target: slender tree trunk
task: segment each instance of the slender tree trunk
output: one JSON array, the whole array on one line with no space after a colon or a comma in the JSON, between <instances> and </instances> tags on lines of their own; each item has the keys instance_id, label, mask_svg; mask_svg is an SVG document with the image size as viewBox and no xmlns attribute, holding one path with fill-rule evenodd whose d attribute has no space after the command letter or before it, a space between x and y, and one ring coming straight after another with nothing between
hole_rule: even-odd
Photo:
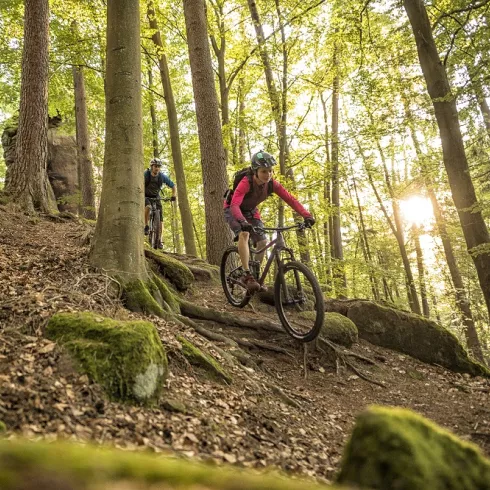
<instances>
[{"instance_id":1,"label":"slender tree trunk","mask_svg":"<svg viewBox=\"0 0 490 490\"><path fill-rule=\"evenodd\" d=\"M352 168L353 181L353 185L358 209L359 217L360 228L361 238L361 242L365 256L365 259L369 269L369 275L373 296L375 300L379 300L380 298L378 283L373 271L373 258L371 252L367 235L363 212L359 197L356 180Z\"/></svg>"},{"instance_id":2,"label":"slender tree trunk","mask_svg":"<svg viewBox=\"0 0 490 490\"><path fill-rule=\"evenodd\" d=\"M193 220L188 195L180 141L180 136L176 106L166 57L164 53L162 40L155 14L153 1L149 0L147 6L147 13L150 27L153 31L152 38L153 42L157 48L160 74L164 93L164 98L167 110L172 158L174 166L177 187L178 203L180 212L185 249L187 254L196 256L197 252L192 224Z\"/></svg>"},{"instance_id":3,"label":"slender tree trunk","mask_svg":"<svg viewBox=\"0 0 490 490\"><path fill-rule=\"evenodd\" d=\"M218 78L220 91L221 119L222 124L226 163L228 166L229 160L229 149L232 148L231 141L231 134L229 110L229 88L227 84L225 63L226 61L226 42L225 27L223 19L224 15L223 8L223 4L220 0L216 2L211 2L214 10L218 26L219 38L219 46L214 35L210 34L210 41L218 63Z\"/></svg>"},{"instance_id":4,"label":"slender tree trunk","mask_svg":"<svg viewBox=\"0 0 490 490\"><path fill-rule=\"evenodd\" d=\"M154 99L152 91L153 87L153 76L151 67L148 71L149 94L150 106L150 113L152 125L152 145L154 159L159 157L158 138L158 129ZM149 65L151 62L149 58Z\"/></svg>"},{"instance_id":5,"label":"slender tree trunk","mask_svg":"<svg viewBox=\"0 0 490 490\"><path fill-rule=\"evenodd\" d=\"M90 152L90 141L88 129L88 122L86 101L84 77L83 68L74 66L73 71L75 99L76 134L78 154L78 177L80 193L81 194L80 211L84 218L94 220L96 219L95 198L92 162Z\"/></svg>"},{"instance_id":6,"label":"slender tree trunk","mask_svg":"<svg viewBox=\"0 0 490 490\"><path fill-rule=\"evenodd\" d=\"M333 235L332 239L334 246L335 259L334 268L334 274L341 282L342 294L346 294L347 284L343 259L343 251L341 230L340 207L339 159L339 145L338 136L339 114L339 82L337 52L337 46L334 47L333 64L335 72L333 81L332 100L332 142L331 140L332 149L331 153L332 157L332 217Z\"/></svg>"},{"instance_id":7,"label":"slender tree trunk","mask_svg":"<svg viewBox=\"0 0 490 490\"><path fill-rule=\"evenodd\" d=\"M143 221L144 199L142 121L141 88L140 23L139 0L107 0L107 57L106 80L106 138L104 162L102 192L92 251L90 257L92 265L119 277L124 283L148 279L143 243Z\"/></svg>"},{"instance_id":8,"label":"slender tree trunk","mask_svg":"<svg viewBox=\"0 0 490 490\"><path fill-rule=\"evenodd\" d=\"M420 171L424 178L425 184L432 206L437 228L440 236L449 270L454 290L456 306L460 312L464 328L464 332L468 348L472 353L475 358L484 363L484 359L481 345L476 328L469 300L464 285L459 267L457 263L451 240L447 231L446 223L440 206L430 177L420 162ZM417 137L408 100L404 97L405 116L407 120L416 154L421 163L424 156Z\"/></svg>"},{"instance_id":9,"label":"slender tree trunk","mask_svg":"<svg viewBox=\"0 0 490 490\"><path fill-rule=\"evenodd\" d=\"M473 90L483 118L487 134L490 138L490 109L488 104L486 100L481 81L478 79L472 80L472 84Z\"/></svg>"},{"instance_id":10,"label":"slender tree trunk","mask_svg":"<svg viewBox=\"0 0 490 490\"><path fill-rule=\"evenodd\" d=\"M323 94L320 90L320 97L322 105L324 120L324 137L325 153L326 157L325 161L323 194L324 200L324 207L326 215L323 225L323 230L325 246L325 258L327 270L327 282L331 287L332 283L332 260L334 259L335 255L332 237L333 237L333 224L331 207L331 169L330 146L330 142L328 126L328 114L326 102Z\"/></svg>"},{"instance_id":11,"label":"slender tree trunk","mask_svg":"<svg viewBox=\"0 0 490 490\"><path fill-rule=\"evenodd\" d=\"M458 266L453 248L446 225L446 221L444 217L435 193L432 187L428 187L428 192L432 205L436 223L442 243L444 251L455 293L456 305L460 312L464 328L464 332L467 343L468 349L472 352L473 356L481 362L484 362L484 358L481 345L476 328L471 308L459 267Z\"/></svg>"},{"instance_id":12,"label":"slender tree trunk","mask_svg":"<svg viewBox=\"0 0 490 490\"><path fill-rule=\"evenodd\" d=\"M245 123L245 103L244 101L245 97L243 93L243 80L240 80L238 91L239 102L238 121L238 161L241 167L245 165L246 157L246 146Z\"/></svg>"},{"instance_id":13,"label":"slender tree trunk","mask_svg":"<svg viewBox=\"0 0 490 490\"><path fill-rule=\"evenodd\" d=\"M231 244L231 234L224 218L222 198L227 188L227 179L225 155L222 138L217 96L214 84L214 79L206 25L206 18L203 0L184 0L184 10L193 87L194 92L201 154L206 222L206 253L208 261L212 264L220 264L222 254L224 249Z\"/></svg>"},{"instance_id":14,"label":"slender tree trunk","mask_svg":"<svg viewBox=\"0 0 490 490\"><path fill-rule=\"evenodd\" d=\"M413 31L417 46L418 54L422 70L434 108L441 138L444 164L446 169L453 199L456 206L468 250L476 268L481 288L490 314L490 236L481 212L481 206L478 202L469 169L461 133L455 97L451 92L445 68L439 57L425 6L422 0L404 0L404 6L407 12Z\"/></svg>"},{"instance_id":15,"label":"slender tree trunk","mask_svg":"<svg viewBox=\"0 0 490 490\"><path fill-rule=\"evenodd\" d=\"M16 140L16 155L15 164L9 167L6 191L16 203L23 207L23 210L31 214L37 211L48 213L56 212L56 205L54 199L54 195L47 177L47 158L48 153L47 144L48 114L48 60L49 38L49 7L48 0L25 0L24 17L24 41L21 76L21 91L19 117L19 123Z\"/></svg>"},{"instance_id":16,"label":"slender tree trunk","mask_svg":"<svg viewBox=\"0 0 490 490\"><path fill-rule=\"evenodd\" d=\"M420 294L421 298L423 315L428 318L430 317L429 302L428 304L427 290L425 278L425 269L423 259L423 255L421 246L420 241L420 229L416 224L412 224L412 235L414 240L417 262L418 272L419 276Z\"/></svg>"}]
</instances>

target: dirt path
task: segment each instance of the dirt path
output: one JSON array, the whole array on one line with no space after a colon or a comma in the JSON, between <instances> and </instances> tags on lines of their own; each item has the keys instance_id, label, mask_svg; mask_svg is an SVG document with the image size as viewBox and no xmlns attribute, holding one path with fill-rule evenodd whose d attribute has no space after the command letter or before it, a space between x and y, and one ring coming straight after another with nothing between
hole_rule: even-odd
<instances>
[{"instance_id":1,"label":"dirt path","mask_svg":"<svg viewBox=\"0 0 490 490\"><path fill-rule=\"evenodd\" d=\"M181 334L219 357L212 344L188 328L152 318L167 348L172 373L167 381L168 399L178 399L186 406L186 413L172 411L168 400L155 409L131 408L106 401L98 388L76 373L67 358L56 345L42 338L43 329L49 317L58 310L90 310L119 318L139 317L126 311L110 294L109 279L91 270L86 261L89 246L80 244L87 231L86 226L70 222L53 222L8 214L0 205L0 418L8 427L8 437L22 435L33 438L91 440L129 449L152 449L157 452L175 451L184 457L194 457L255 467L269 466L329 481L338 467L342 449L352 428L356 414L370 404L394 405L411 408L478 445L490 454L490 384L487 380L454 374L436 366L429 366L403 355L362 342L353 350L378 361L378 367L362 366L363 370L385 384L384 388L368 383L341 366L335 366L331 358L313 353L308 354L305 380L303 349L284 334L236 328L205 322L200 324L233 338L260 339L287 349L290 355L256 349L249 350L259 368L255 370L228 366L234 381L229 387L209 381L204 374L190 367L181 354L175 336ZM256 303L240 312L227 304L219 287L197 283L186 297L202 305L253 317L266 314ZM300 405L289 406L271 387L271 382Z\"/></svg>"}]
</instances>

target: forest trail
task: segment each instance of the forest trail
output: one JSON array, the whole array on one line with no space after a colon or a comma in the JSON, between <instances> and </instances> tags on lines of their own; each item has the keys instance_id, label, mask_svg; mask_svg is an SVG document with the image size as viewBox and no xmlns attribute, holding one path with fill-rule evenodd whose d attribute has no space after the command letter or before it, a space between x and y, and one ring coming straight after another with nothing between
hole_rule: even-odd
<instances>
[{"instance_id":1,"label":"forest trail","mask_svg":"<svg viewBox=\"0 0 490 490\"><path fill-rule=\"evenodd\" d=\"M99 388L75 372L66 355L53 343L43 338L43 329L54 312L90 310L108 316L125 319L142 317L124 309L117 298L111 296L110 279L90 269L87 263L89 226L69 220L53 221L14 214L0 205L0 418L7 426L7 437L21 435L35 439L65 438L78 441L95 441L126 449L149 449L159 452L176 452L181 456L232 463L247 467L270 467L329 481L339 466L340 456L353 426L355 416L368 405L377 404L410 408L480 446L486 454L490 455L490 382L481 378L470 378L361 341L351 350L376 361L376 366L355 364L385 387L367 382L320 353L309 353L307 357L307 376L305 380L303 349L285 334L219 325L212 322L197 322L203 327L235 339L260 340L285 349L284 353L244 347L257 365L256 369L225 365L234 382L228 386L211 381L200 371L190 366L180 352L177 336L181 335L223 360L213 344L189 328L151 317L167 349L171 373L168 379L165 399L157 409L131 407L107 401ZM198 282L184 296L199 305L254 318L270 315L256 301L241 311L228 305L220 287ZM180 411L176 399L185 406L185 412Z\"/></svg>"}]
</instances>

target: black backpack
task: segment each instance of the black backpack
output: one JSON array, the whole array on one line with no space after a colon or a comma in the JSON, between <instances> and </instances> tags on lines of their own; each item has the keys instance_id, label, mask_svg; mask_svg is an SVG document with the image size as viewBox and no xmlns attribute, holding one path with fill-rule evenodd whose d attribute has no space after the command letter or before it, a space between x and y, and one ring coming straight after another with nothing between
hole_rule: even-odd
<instances>
[{"instance_id":1,"label":"black backpack","mask_svg":"<svg viewBox=\"0 0 490 490\"><path fill-rule=\"evenodd\" d=\"M227 190L224 195L227 204L230 205L234 192L241 181L245 176L247 177L251 188L253 184L253 173L249 166L238 171L234 175L233 180L233 184L232 188ZM273 180L271 179L268 183L267 196L270 196L273 192Z\"/></svg>"}]
</instances>

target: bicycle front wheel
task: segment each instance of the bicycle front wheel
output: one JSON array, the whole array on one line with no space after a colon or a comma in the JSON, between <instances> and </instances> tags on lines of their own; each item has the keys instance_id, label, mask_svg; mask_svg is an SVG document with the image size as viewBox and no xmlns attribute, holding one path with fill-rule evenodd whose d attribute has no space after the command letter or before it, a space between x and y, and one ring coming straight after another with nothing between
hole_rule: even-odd
<instances>
[{"instance_id":1,"label":"bicycle front wheel","mask_svg":"<svg viewBox=\"0 0 490 490\"><path fill-rule=\"evenodd\" d=\"M240 281L243 275L243 271L240 258L237 247L229 247L224 253L221 261L220 270L220 275L223 289L226 297L231 305L242 308L247 305L250 300L251 296L247 291Z\"/></svg>"},{"instance_id":2,"label":"bicycle front wheel","mask_svg":"<svg viewBox=\"0 0 490 490\"><path fill-rule=\"evenodd\" d=\"M324 322L325 313L324 298L319 283L310 269L300 262L291 261L281 265L277 274L274 287L274 296L276 309L282 325L289 335L303 342L309 342L315 339L319 334Z\"/></svg>"},{"instance_id":3,"label":"bicycle front wheel","mask_svg":"<svg viewBox=\"0 0 490 490\"><path fill-rule=\"evenodd\" d=\"M158 249L158 245L160 241L161 233L161 226L162 224L160 218L160 210L156 209L153 215L152 222L151 221L149 240L150 238L150 244L153 249Z\"/></svg>"}]
</instances>

